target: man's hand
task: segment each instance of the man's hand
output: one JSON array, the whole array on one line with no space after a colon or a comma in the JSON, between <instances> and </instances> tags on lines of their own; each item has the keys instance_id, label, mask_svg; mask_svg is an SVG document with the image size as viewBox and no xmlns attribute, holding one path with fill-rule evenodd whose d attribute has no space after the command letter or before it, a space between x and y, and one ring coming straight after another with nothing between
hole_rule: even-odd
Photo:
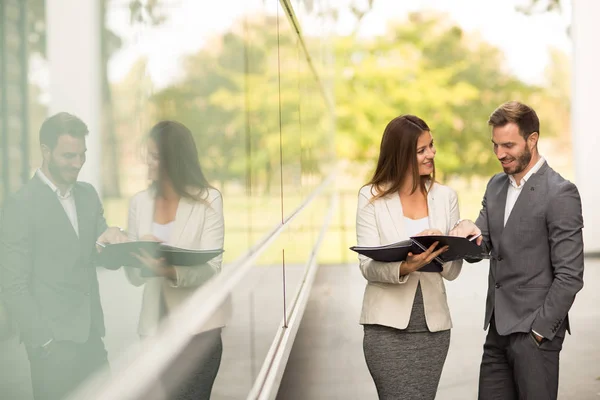
<instances>
[{"instance_id":1,"label":"man's hand","mask_svg":"<svg viewBox=\"0 0 600 400\"><path fill-rule=\"evenodd\" d=\"M466 237L481 235L481 230L475 225L475 223L469 220L463 220L458 224L449 232L449 236ZM483 238L482 236L479 236L476 240L477 245L481 245Z\"/></svg>"},{"instance_id":2,"label":"man's hand","mask_svg":"<svg viewBox=\"0 0 600 400\"><path fill-rule=\"evenodd\" d=\"M427 229L423 231L416 235L414 236L442 236L443 234L440 230L436 229Z\"/></svg>"},{"instance_id":3,"label":"man's hand","mask_svg":"<svg viewBox=\"0 0 600 400\"><path fill-rule=\"evenodd\" d=\"M46 343L39 348L39 353L42 358L47 358L53 352L55 345L55 341L56 340L52 339Z\"/></svg>"},{"instance_id":4,"label":"man's hand","mask_svg":"<svg viewBox=\"0 0 600 400\"><path fill-rule=\"evenodd\" d=\"M128 236L126 235L124 231L117 227L108 227L97 240L100 246L97 244L98 251L101 251L102 247L101 245L104 244L115 244L128 242L129 240Z\"/></svg>"},{"instance_id":5,"label":"man's hand","mask_svg":"<svg viewBox=\"0 0 600 400\"><path fill-rule=\"evenodd\" d=\"M531 333L535 340L539 343L541 343L542 342L544 338L540 335L539 335L532 331Z\"/></svg>"}]
</instances>

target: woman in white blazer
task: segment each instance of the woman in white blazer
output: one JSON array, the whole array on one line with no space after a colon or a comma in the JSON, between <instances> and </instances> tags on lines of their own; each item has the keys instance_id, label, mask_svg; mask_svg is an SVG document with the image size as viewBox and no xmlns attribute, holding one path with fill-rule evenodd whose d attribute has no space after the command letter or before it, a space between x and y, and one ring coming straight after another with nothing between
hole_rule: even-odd
<instances>
[{"instance_id":1,"label":"woman in white blazer","mask_svg":"<svg viewBox=\"0 0 600 400\"><path fill-rule=\"evenodd\" d=\"M421 268L448 249L444 248L435 251L436 243L424 253L412 255L404 262L378 262L359 254L360 269L367 282L360 321L364 328L363 348L366 362L381 399L434 399L449 346L451 321L443 279L454 280L461 271L462 260L443 264L443 272L419 272ZM452 189L435 182L434 158L436 153L430 129L422 119L410 114L394 118L384 130L376 171L368 184L359 190L357 214L357 241L359 246L380 246L400 241L416 235L447 234L459 219L457 195Z\"/></svg>"},{"instance_id":2,"label":"woman in white blazer","mask_svg":"<svg viewBox=\"0 0 600 400\"><path fill-rule=\"evenodd\" d=\"M135 195L130 202L128 231L131 240L156 240L178 247L192 249L222 249L224 242L223 202L220 192L209 185L200 167L196 145L190 130L179 122L163 121L153 127L149 133L147 159L149 179L152 183L149 188ZM153 259L146 254L139 257L155 277L145 278L138 268L125 267L126 275L130 282L137 286L144 285L143 299L138 329L139 336L144 337L154 334L161 319L183 302L200 286L221 270L222 256L211 259L206 265L189 267L166 265L162 259ZM174 388L165 380L168 392L175 391L169 398L182 399L209 399L213 383L219 369L222 352L221 329L225 324L229 309L227 302L192 340L192 348L197 350L188 352L191 357L197 352L196 367L182 383Z\"/></svg>"}]
</instances>

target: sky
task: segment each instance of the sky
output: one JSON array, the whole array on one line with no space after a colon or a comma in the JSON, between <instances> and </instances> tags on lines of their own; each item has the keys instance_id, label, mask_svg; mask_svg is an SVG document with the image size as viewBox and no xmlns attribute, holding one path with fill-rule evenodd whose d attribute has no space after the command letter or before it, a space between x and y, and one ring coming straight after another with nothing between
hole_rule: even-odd
<instances>
[{"instance_id":1,"label":"sky","mask_svg":"<svg viewBox=\"0 0 600 400\"><path fill-rule=\"evenodd\" d=\"M405 19L409 12L421 10L432 10L446 13L466 31L477 33L486 41L500 48L505 54L507 68L524 81L531 83L540 83L549 59L549 48L556 48L570 54L572 47L566 30L570 22L570 1L566 1L562 13L549 13L533 16L526 16L516 11L516 7L528 0L374 0L374 7L361 23L360 36L380 35L390 21ZM114 0L110 10L108 22L110 27L126 39L123 47L112 59L109 68L110 81L117 81L123 78L136 60L143 56L147 56L149 73L158 88L177 80L180 73L180 60L187 54L193 53L203 47L207 37L227 30L234 19L248 12L266 9L271 12L276 13L278 0L222 0L210 3L210 7L206 7L206 2L195 0L165 0L168 21L158 27L150 28L137 26L132 28L128 21L128 14L124 0ZM341 11L335 34L346 34L354 29L356 23L350 13ZM360 0L329 0L341 10L347 9L348 3L360 4ZM303 27L309 34L312 27L308 26ZM297 4L298 0L291 2Z\"/></svg>"}]
</instances>

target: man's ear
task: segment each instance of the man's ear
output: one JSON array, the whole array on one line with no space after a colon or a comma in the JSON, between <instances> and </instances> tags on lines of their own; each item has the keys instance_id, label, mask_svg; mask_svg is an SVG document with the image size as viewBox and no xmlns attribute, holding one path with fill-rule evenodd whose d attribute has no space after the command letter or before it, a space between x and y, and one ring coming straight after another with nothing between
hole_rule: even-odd
<instances>
[{"instance_id":1,"label":"man's ear","mask_svg":"<svg viewBox=\"0 0 600 400\"><path fill-rule=\"evenodd\" d=\"M40 147L42 155L43 160L46 161L50 160L52 151L49 146L48 146L45 144L41 144Z\"/></svg>"},{"instance_id":2,"label":"man's ear","mask_svg":"<svg viewBox=\"0 0 600 400\"><path fill-rule=\"evenodd\" d=\"M527 140L530 150L536 147L539 139L539 134L538 132L534 132L530 134Z\"/></svg>"}]
</instances>

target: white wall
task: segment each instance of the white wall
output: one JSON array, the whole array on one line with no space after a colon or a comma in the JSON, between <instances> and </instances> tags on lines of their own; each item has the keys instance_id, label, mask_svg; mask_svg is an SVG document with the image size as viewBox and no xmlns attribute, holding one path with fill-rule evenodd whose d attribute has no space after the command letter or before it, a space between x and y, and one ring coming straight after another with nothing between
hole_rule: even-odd
<instances>
[{"instance_id":1,"label":"white wall","mask_svg":"<svg viewBox=\"0 0 600 400\"><path fill-rule=\"evenodd\" d=\"M582 197L584 221L584 237L586 253L600 253L600 168L598 150L598 144L600 113L600 41L600 25L598 21L600 17L600 1L594 0L573 0L573 17L571 30L573 39L573 69L572 74L573 80L572 121L574 138L574 158L576 181Z\"/></svg>"},{"instance_id":2,"label":"white wall","mask_svg":"<svg viewBox=\"0 0 600 400\"><path fill-rule=\"evenodd\" d=\"M78 179L92 183L100 193L100 173L101 151L100 130L101 126L100 35L100 11L99 0L46 0L47 45L50 85L49 90L50 94L49 115L64 111L74 114L86 123L90 132L87 139L88 157Z\"/></svg>"}]
</instances>

